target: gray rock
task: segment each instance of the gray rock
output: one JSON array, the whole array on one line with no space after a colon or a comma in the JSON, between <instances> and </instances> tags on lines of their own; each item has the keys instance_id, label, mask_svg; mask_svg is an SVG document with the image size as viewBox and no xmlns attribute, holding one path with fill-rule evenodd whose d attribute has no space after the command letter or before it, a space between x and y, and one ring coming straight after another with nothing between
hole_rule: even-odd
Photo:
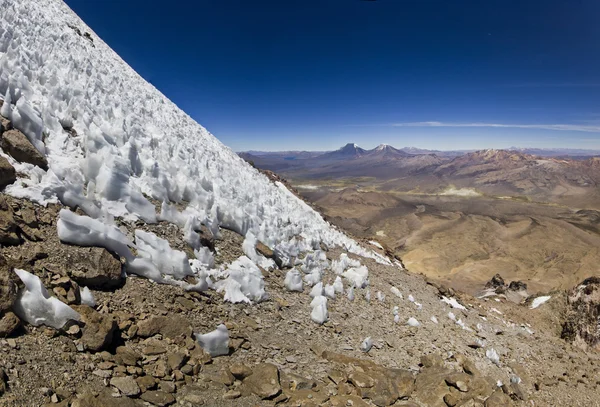
<instances>
[{"instance_id":1,"label":"gray rock","mask_svg":"<svg viewBox=\"0 0 600 407\"><path fill-rule=\"evenodd\" d=\"M173 339L183 336L190 336L192 333L192 329L188 320L182 316L174 315L169 317L163 316L154 316L147 320L142 321L138 323L138 330L137 335L141 337L149 337L160 333L165 337Z\"/></svg>"},{"instance_id":2,"label":"gray rock","mask_svg":"<svg viewBox=\"0 0 600 407\"><path fill-rule=\"evenodd\" d=\"M160 390L158 391L147 391L141 395L141 399L154 405L161 407L168 406L174 403L176 399L170 394Z\"/></svg>"},{"instance_id":3,"label":"gray rock","mask_svg":"<svg viewBox=\"0 0 600 407\"><path fill-rule=\"evenodd\" d=\"M3 132L0 141L0 145L5 152L12 156L15 160L35 165L45 170L48 170L48 164L46 159L31 143L23 133L14 129Z\"/></svg>"},{"instance_id":4,"label":"gray rock","mask_svg":"<svg viewBox=\"0 0 600 407\"><path fill-rule=\"evenodd\" d=\"M82 316L82 320L85 324L82 336L80 340L85 349L93 352L97 352L102 350L109 346L112 342L114 333L117 328L117 324L114 318L110 315L101 314L90 307L85 305L73 306L73 308Z\"/></svg>"},{"instance_id":5,"label":"gray rock","mask_svg":"<svg viewBox=\"0 0 600 407\"><path fill-rule=\"evenodd\" d=\"M110 384L115 387L123 394L127 396L135 396L140 395L141 391L136 381L130 376L126 376L122 377L114 377L110 379Z\"/></svg>"},{"instance_id":6,"label":"gray rock","mask_svg":"<svg viewBox=\"0 0 600 407\"><path fill-rule=\"evenodd\" d=\"M85 286L92 289L107 290L121 287L125 280L122 271L122 265L119 259L103 248L93 247L86 247L68 246L66 245L62 248L69 263L65 268L70 277L81 286Z\"/></svg>"}]
</instances>

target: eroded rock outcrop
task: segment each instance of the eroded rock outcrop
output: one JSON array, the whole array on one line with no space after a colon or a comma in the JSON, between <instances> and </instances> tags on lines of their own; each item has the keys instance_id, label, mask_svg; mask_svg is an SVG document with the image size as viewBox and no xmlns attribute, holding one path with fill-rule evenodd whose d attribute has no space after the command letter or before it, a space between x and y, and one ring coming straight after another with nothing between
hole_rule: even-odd
<instances>
[{"instance_id":1,"label":"eroded rock outcrop","mask_svg":"<svg viewBox=\"0 0 600 407\"><path fill-rule=\"evenodd\" d=\"M569 292L567 299L568 307L562 329L561 337L581 347L585 348L590 347L600 351L600 277L592 277L585 280Z\"/></svg>"}]
</instances>

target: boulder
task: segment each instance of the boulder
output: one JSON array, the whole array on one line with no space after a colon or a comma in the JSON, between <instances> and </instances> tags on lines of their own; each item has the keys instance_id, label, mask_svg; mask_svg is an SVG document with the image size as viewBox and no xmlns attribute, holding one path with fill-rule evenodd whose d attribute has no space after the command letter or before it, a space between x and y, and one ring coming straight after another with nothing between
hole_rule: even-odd
<instances>
[{"instance_id":1,"label":"boulder","mask_svg":"<svg viewBox=\"0 0 600 407\"><path fill-rule=\"evenodd\" d=\"M20 320L14 313L9 311L4 314L0 319L0 337L5 337L11 335L20 325Z\"/></svg>"},{"instance_id":2,"label":"boulder","mask_svg":"<svg viewBox=\"0 0 600 407\"><path fill-rule=\"evenodd\" d=\"M147 320L142 321L138 323L138 330L137 335L144 338L153 336L160 333L164 337L175 339L182 336L191 336L192 330L190 323L186 318L178 315L174 315L169 317L163 316L154 316Z\"/></svg>"},{"instance_id":3,"label":"boulder","mask_svg":"<svg viewBox=\"0 0 600 407\"><path fill-rule=\"evenodd\" d=\"M64 260L69 262L64 264L64 268L70 277L81 286L99 290L109 290L121 287L125 281L122 270L122 265L119 259L104 248L94 247L83 247L64 245L60 248L62 248Z\"/></svg>"},{"instance_id":4,"label":"boulder","mask_svg":"<svg viewBox=\"0 0 600 407\"><path fill-rule=\"evenodd\" d=\"M505 286L505 282L501 275L497 274L492 277L492 279L487 282L485 286L487 288L496 288Z\"/></svg>"},{"instance_id":5,"label":"boulder","mask_svg":"<svg viewBox=\"0 0 600 407\"><path fill-rule=\"evenodd\" d=\"M14 183L16 180L16 172L14 168L5 157L0 156L0 189L4 189L8 185Z\"/></svg>"},{"instance_id":6,"label":"boulder","mask_svg":"<svg viewBox=\"0 0 600 407\"><path fill-rule=\"evenodd\" d=\"M14 158L16 161L33 164L45 170L48 170L48 164L46 159L33 145L21 131L14 129L3 132L0 141L0 145L4 151Z\"/></svg>"},{"instance_id":7,"label":"boulder","mask_svg":"<svg viewBox=\"0 0 600 407\"><path fill-rule=\"evenodd\" d=\"M85 349L93 352L97 352L102 350L109 346L113 340L114 333L117 328L117 323L112 315L100 314L92 308L86 305L73 306L73 308L80 314L85 325L82 336L80 340L84 348Z\"/></svg>"},{"instance_id":8,"label":"boulder","mask_svg":"<svg viewBox=\"0 0 600 407\"><path fill-rule=\"evenodd\" d=\"M270 399L277 396L281 391L281 387L279 379L279 371L275 365L268 363L262 363L254 367L251 375L244 380L243 383L244 388L247 392L255 394L263 399Z\"/></svg>"},{"instance_id":9,"label":"boulder","mask_svg":"<svg viewBox=\"0 0 600 407\"><path fill-rule=\"evenodd\" d=\"M526 291L527 289L527 285L525 282L521 281L511 281L509 285L508 289L514 291Z\"/></svg>"}]
</instances>

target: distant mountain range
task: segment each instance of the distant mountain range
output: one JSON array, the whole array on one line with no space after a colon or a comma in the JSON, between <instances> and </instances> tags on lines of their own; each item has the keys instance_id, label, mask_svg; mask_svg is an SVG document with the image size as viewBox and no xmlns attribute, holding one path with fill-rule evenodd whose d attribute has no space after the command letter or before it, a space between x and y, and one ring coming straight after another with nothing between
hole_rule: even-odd
<instances>
[{"instance_id":1,"label":"distant mountain range","mask_svg":"<svg viewBox=\"0 0 600 407\"><path fill-rule=\"evenodd\" d=\"M336 151L322 152L240 153L241 157L258 167L276 172L290 179L301 180L356 178L365 177L384 184L384 189L402 191L420 191L424 193L435 193L449 186L460 188L474 188L484 193L500 196L524 196L545 201L563 202L567 199L580 201L571 204L581 204L585 201L600 199L600 152L589 150L565 149L520 149L441 152L414 148L399 149L383 144L371 150L363 149L350 142Z\"/></svg>"}]
</instances>

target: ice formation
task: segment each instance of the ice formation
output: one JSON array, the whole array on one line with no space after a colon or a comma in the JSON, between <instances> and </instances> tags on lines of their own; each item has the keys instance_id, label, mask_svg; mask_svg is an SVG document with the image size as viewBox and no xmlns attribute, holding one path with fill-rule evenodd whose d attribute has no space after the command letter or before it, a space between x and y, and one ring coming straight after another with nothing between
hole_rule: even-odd
<instances>
[{"instance_id":1,"label":"ice formation","mask_svg":"<svg viewBox=\"0 0 600 407\"><path fill-rule=\"evenodd\" d=\"M165 274L179 280L194 274L190 265L187 255L183 252L172 249L167 241L159 237L152 233L137 229L135 232L135 242L139 258L150 260L162 274Z\"/></svg>"},{"instance_id":2,"label":"ice formation","mask_svg":"<svg viewBox=\"0 0 600 407\"><path fill-rule=\"evenodd\" d=\"M91 306L89 307L94 307L96 306L96 302L94 297L92 293L89 289L88 287L84 287L80 290L81 304Z\"/></svg>"},{"instance_id":3,"label":"ice formation","mask_svg":"<svg viewBox=\"0 0 600 407\"><path fill-rule=\"evenodd\" d=\"M59 213L59 218L57 224L58 235L61 241L82 246L94 246L103 247L129 260L133 260L133 256L129 248L135 245L115 226L106 224L99 220L93 219L87 216L81 216L74 213L67 209L62 209Z\"/></svg>"},{"instance_id":4,"label":"ice formation","mask_svg":"<svg viewBox=\"0 0 600 407\"><path fill-rule=\"evenodd\" d=\"M353 267L349 269L342 273L343 277L345 277L353 285L357 288L365 288L368 284L368 270L366 266L361 266L357 267Z\"/></svg>"},{"instance_id":5,"label":"ice formation","mask_svg":"<svg viewBox=\"0 0 600 407\"><path fill-rule=\"evenodd\" d=\"M195 334L196 339L202 348L213 357L224 355L228 355L229 351L229 332L227 328L224 324L219 324L215 330L205 334Z\"/></svg>"},{"instance_id":6,"label":"ice formation","mask_svg":"<svg viewBox=\"0 0 600 407\"><path fill-rule=\"evenodd\" d=\"M500 359L498 354L494 348L490 348L486 350L486 357L495 364L499 366Z\"/></svg>"},{"instance_id":7,"label":"ice formation","mask_svg":"<svg viewBox=\"0 0 600 407\"><path fill-rule=\"evenodd\" d=\"M259 302L266 299L267 295L264 289L264 282L262 274L259 268L246 256L241 256L228 267L221 275L225 278L214 283L214 287L220 292L225 292L224 300L234 303L243 302L249 303L253 302Z\"/></svg>"},{"instance_id":8,"label":"ice formation","mask_svg":"<svg viewBox=\"0 0 600 407\"><path fill-rule=\"evenodd\" d=\"M349 301L354 301L355 296L354 291L354 287L350 286L347 290L347 297Z\"/></svg>"},{"instance_id":9,"label":"ice formation","mask_svg":"<svg viewBox=\"0 0 600 407\"><path fill-rule=\"evenodd\" d=\"M290 269L286 274L284 282L285 287L289 291L297 291L302 292L303 288L302 277L299 271L295 269Z\"/></svg>"},{"instance_id":10,"label":"ice formation","mask_svg":"<svg viewBox=\"0 0 600 407\"><path fill-rule=\"evenodd\" d=\"M410 317L407 321L407 325L411 326L412 327L416 327L420 326L420 323L414 317Z\"/></svg>"},{"instance_id":11,"label":"ice formation","mask_svg":"<svg viewBox=\"0 0 600 407\"><path fill-rule=\"evenodd\" d=\"M78 313L55 297L51 297L38 277L24 270L18 269L13 269L26 287L20 291L17 299L14 305L14 311L21 319L35 326L45 325L57 329L61 329L69 320L80 321L80 316Z\"/></svg>"},{"instance_id":12,"label":"ice formation","mask_svg":"<svg viewBox=\"0 0 600 407\"><path fill-rule=\"evenodd\" d=\"M344 291L344 288L342 280L340 277L341 276L336 276L336 278L333 284L333 286L335 293L340 293L341 295Z\"/></svg>"},{"instance_id":13,"label":"ice formation","mask_svg":"<svg viewBox=\"0 0 600 407\"><path fill-rule=\"evenodd\" d=\"M397 297L401 299L403 299L403 295L402 294L399 290L399 289L394 286L393 285L390 289L391 292Z\"/></svg>"},{"instance_id":14,"label":"ice formation","mask_svg":"<svg viewBox=\"0 0 600 407\"><path fill-rule=\"evenodd\" d=\"M443 302L449 305L453 308L462 310L466 310L466 307L465 307L461 304L454 298L448 298L444 296L443 296L441 300Z\"/></svg>"},{"instance_id":15,"label":"ice formation","mask_svg":"<svg viewBox=\"0 0 600 407\"><path fill-rule=\"evenodd\" d=\"M253 302L266 298L260 267L267 269L274 263L255 251L255 243L259 241L272 248L277 261L286 266L300 266L307 284L314 287L330 271L343 276L355 289L368 286L368 269L344 253L330 264L320 246L338 247L347 252L386 264L392 263L384 256L364 248L325 221L316 211L295 196L280 182L273 182L244 161L137 74L80 20L61 0L0 0L0 97L4 102L0 113L8 118L48 160L48 171L28 164L14 163L20 179L5 189L7 194L44 204L60 202L73 209L78 208L87 215L82 217L67 209L61 210L57 224L60 240L73 244L104 247L126 259L126 271L144 276L158 282L178 285L188 290L200 291L212 287L224 293L226 301ZM199 231L202 225L218 238L220 227L236 231L245 237L243 247L245 255L228 265L215 270L213 253L201 245ZM161 238L143 230L135 231L135 243L115 226L115 217L130 221L141 219L149 224L160 220L179 225L183 239L193 250L195 259L188 259L184 253L173 249ZM288 288L300 289L296 274L291 274ZM91 41L84 39L72 27L90 33ZM162 203L159 216L149 198ZM199 282L191 285L183 280L191 275ZM344 287L336 280L333 291L342 292ZM138 249L135 257L131 249Z\"/></svg>"},{"instance_id":16,"label":"ice formation","mask_svg":"<svg viewBox=\"0 0 600 407\"><path fill-rule=\"evenodd\" d=\"M314 298L315 297L323 295L324 293L323 283L321 282L320 282L313 286L313 287L311 290L309 295Z\"/></svg>"},{"instance_id":17,"label":"ice formation","mask_svg":"<svg viewBox=\"0 0 600 407\"><path fill-rule=\"evenodd\" d=\"M312 301L310 305L312 306L311 318L315 323L322 324L328 320L327 299L324 295L317 295Z\"/></svg>"},{"instance_id":18,"label":"ice formation","mask_svg":"<svg viewBox=\"0 0 600 407\"><path fill-rule=\"evenodd\" d=\"M364 339L360 346L360 350L366 353L370 351L373 345L373 343L371 337L368 337Z\"/></svg>"},{"instance_id":19,"label":"ice formation","mask_svg":"<svg viewBox=\"0 0 600 407\"><path fill-rule=\"evenodd\" d=\"M438 320L435 316L431 316L430 320L435 324L438 324Z\"/></svg>"}]
</instances>

